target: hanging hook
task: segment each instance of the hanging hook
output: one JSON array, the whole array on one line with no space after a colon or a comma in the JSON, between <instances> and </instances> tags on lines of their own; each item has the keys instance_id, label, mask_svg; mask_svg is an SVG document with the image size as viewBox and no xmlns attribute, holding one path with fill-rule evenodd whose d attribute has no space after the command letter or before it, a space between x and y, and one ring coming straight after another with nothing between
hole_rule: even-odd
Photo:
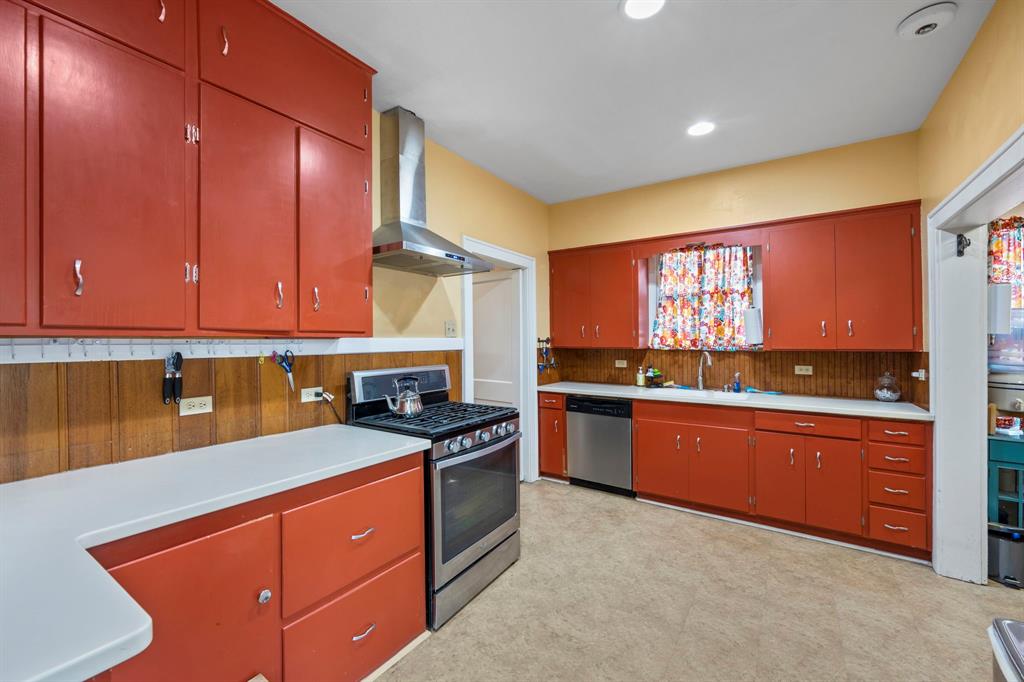
<instances>
[{"instance_id":1,"label":"hanging hook","mask_svg":"<svg viewBox=\"0 0 1024 682\"><path fill-rule=\"evenodd\" d=\"M41 359L45 359L45 340L42 338L39 339L40 351L40 355Z\"/></svg>"},{"instance_id":2,"label":"hanging hook","mask_svg":"<svg viewBox=\"0 0 1024 682\"><path fill-rule=\"evenodd\" d=\"M16 355L15 348L14 339L12 336L9 340L10 346L11 359L14 360L16 359Z\"/></svg>"},{"instance_id":3,"label":"hanging hook","mask_svg":"<svg viewBox=\"0 0 1024 682\"><path fill-rule=\"evenodd\" d=\"M108 358L112 358L112 352L111 339L108 338L106 341L107 350L108 354Z\"/></svg>"},{"instance_id":4,"label":"hanging hook","mask_svg":"<svg viewBox=\"0 0 1024 682\"><path fill-rule=\"evenodd\" d=\"M150 338L150 342L151 356L155 357L155 339Z\"/></svg>"}]
</instances>

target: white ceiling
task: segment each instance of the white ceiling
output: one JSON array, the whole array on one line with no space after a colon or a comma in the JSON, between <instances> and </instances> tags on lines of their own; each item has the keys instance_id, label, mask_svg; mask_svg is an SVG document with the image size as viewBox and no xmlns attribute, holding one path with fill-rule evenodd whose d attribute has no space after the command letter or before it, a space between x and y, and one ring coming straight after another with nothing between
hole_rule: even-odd
<instances>
[{"instance_id":1,"label":"white ceiling","mask_svg":"<svg viewBox=\"0 0 1024 682\"><path fill-rule=\"evenodd\" d=\"M904 17L932 0L672 0L653 20L626 20L613 0L276 0L277 4L375 68L374 105L380 111L399 104L425 118L430 138L545 202L552 203L914 130L921 124L990 9L992 0L960 0L956 22L924 39L899 40L894 29ZM697 139L684 134L688 125L705 118L719 126L712 134Z\"/></svg>"}]
</instances>

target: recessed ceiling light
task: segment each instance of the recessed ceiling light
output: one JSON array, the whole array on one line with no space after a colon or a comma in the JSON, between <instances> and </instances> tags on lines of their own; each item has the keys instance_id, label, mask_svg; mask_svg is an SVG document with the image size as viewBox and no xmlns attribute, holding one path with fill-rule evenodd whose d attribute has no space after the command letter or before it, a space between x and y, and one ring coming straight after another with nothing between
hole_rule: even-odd
<instances>
[{"instance_id":1,"label":"recessed ceiling light","mask_svg":"<svg viewBox=\"0 0 1024 682\"><path fill-rule=\"evenodd\" d=\"M897 33L901 38L909 40L929 35L951 23L955 19L958 6L953 2L941 2L923 8L906 17L897 27Z\"/></svg>"},{"instance_id":2,"label":"recessed ceiling light","mask_svg":"<svg viewBox=\"0 0 1024 682\"><path fill-rule=\"evenodd\" d=\"M692 136L702 136L712 132L715 128L715 124L708 121L700 121L688 127L687 133Z\"/></svg>"},{"instance_id":3,"label":"recessed ceiling light","mask_svg":"<svg viewBox=\"0 0 1024 682\"><path fill-rule=\"evenodd\" d=\"M628 18L637 20L648 19L661 11L665 4L665 0L622 0L620 4L621 10Z\"/></svg>"}]
</instances>

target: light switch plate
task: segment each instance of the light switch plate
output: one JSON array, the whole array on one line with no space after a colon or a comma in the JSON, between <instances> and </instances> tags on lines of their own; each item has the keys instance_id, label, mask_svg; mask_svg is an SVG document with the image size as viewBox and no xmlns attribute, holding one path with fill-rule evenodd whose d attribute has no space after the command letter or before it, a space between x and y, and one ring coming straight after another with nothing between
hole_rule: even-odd
<instances>
[{"instance_id":1,"label":"light switch plate","mask_svg":"<svg viewBox=\"0 0 1024 682\"><path fill-rule=\"evenodd\" d=\"M813 375L813 366L809 365L795 365L794 370L796 375L806 375L808 376Z\"/></svg>"},{"instance_id":2,"label":"light switch plate","mask_svg":"<svg viewBox=\"0 0 1024 682\"><path fill-rule=\"evenodd\" d=\"M615 367L618 368L626 368L627 366L627 361L625 360L615 360Z\"/></svg>"},{"instance_id":3,"label":"light switch plate","mask_svg":"<svg viewBox=\"0 0 1024 682\"><path fill-rule=\"evenodd\" d=\"M301 388L301 397L300 399L301 403L315 402L321 399L317 395L318 393L322 394L324 388L320 387L314 387L310 388Z\"/></svg>"},{"instance_id":4,"label":"light switch plate","mask_svg":"<svg viewBox=\"0 0 1024 682\"><path fill-rule=\"evenodd\" d=\"M196 397L182 398L179 404L179 416L185 416L198 414L211 413L213 410L213 401L212 396L200 396Z\"/></svg>"},{"instance_id":5,"label":"light switch plate","mask_svg":"<svg viewBox=\"0 0 1024 682\"><path fill-rule=\"evenodd\" d=\"M445 336L449 338L454 338L457 334L456 328L456 324L455 320L445 320L444 324L444 328Z\"/></svg>"}]
</instances>

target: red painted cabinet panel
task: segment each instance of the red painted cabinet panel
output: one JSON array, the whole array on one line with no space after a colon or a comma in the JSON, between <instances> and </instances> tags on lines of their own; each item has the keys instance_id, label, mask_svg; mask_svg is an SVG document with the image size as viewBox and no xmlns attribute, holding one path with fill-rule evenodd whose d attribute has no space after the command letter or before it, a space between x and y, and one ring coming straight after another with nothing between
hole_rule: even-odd
<instances>
[{"instance_id":1,"label":"red painted cabinet panel","mask_svg":"<svg viewBox=\"0 0 1024 682\"><path fill-rule=\"evenodd\" d=\"M571 252L550 255L551 321L551 332L552 344L557 347L581 347L594 346L593 329L590 325L592 299L590 293L591 282L590 267L590 255L586 252Z\"/></svg>"},{"instance_id":2,"label":"red painted cabinet panel","mask_svg":"<svg viewBox=\"0 0 1024 682\"><path fill-rule=\"evenodd\" d=\"M806 437L805 442L806 500L806 523L812 526L857 535L862 533L861 519L862 513L861 445L859 441L851 441L813 437Z\"/></svg>"},{"instance_id":3,"label":"red painted cabinet panel","mask_svg":"<svg viewBox=\"0 0 1024 682\"><path fill-rule=\"evenodd\" d=\"M688 494L691 488L687 445L689 434L687 425L675 422L641 419L636 421L636 436L633 462L634 468L634 486L637 492L673 499L688 499Z\"/></svg>"},{"instance_id":4,"label":"red painted cabinet panel","mask_svg":"<svg viewBox=\"0 0 1024 682\"><path fill-rule=\"evenodd\" d=\"M368 148L371 110L370 85L372 72L341 55L336 50L293 25L268 3L233 0L199 0L199 19L200 76L204 80L218 85L332 135L363 148Z\"/></svg>"},{"instance_id":5,"label":"red painted cabinet panel","mask_svg":"<svg viewBox=\"0 0 1024 682\"><path fill-rule=\"evenodd\" d=\"M278 566L280 559L276 519L271 514L111 569L111 574L153 619L153 641L143 652L110 670L111 681L247 680L260 673L273 682L281 679L280 619ZM271 590L270 600L262 605L259 598L262 590Z\"/></svg>"},{"instance_id":6,"label":"red painted cabinet panel","mask_svg":"<svg viewBox=\"0 0 1024 682\"><path fill-rule=\"evenodd\" d=\"M372 259L370 202L367 153L304 128L299 131L299 290L298 294L299 329L307 331L370 335L372 331L372 304L370 294Z\"/></svg>"},{"instance_id":7,"label":"red painted cabinet panel","mask_svg":"<svg viewBox=\"0 0 1024 682\"><path fill-rule=\"evenodd\" d=\"M282 516L283 615L287 617L345 587L405 554L421 548L423 543L423 501L424 485L422 468L391 476L285 512Z\"/></svg>"},{"instance_id":8,"label":"red painted cabinet panel","mask_svg":"<svg viewBox=\"0 0 1024 682\"><path fill-rule=\"evenodd\" d=\"M3 244L0 270L0 324L24 324L26 320L26 180L25 53L26 31L24 8L2 0L0 4L0 240Z\"/></svg>"},{"instance_id":9,"label":"red painted cabinet panel","mask_svg":"<svg viewBox=\"0 0 1024 682\"><path fill-rule=\"evenodd\" d=\"M755 460L755 486L756 510L758 515L801 524L805 522L805 458L804 439L800 436L758 431L756 435Z\"/></svg>"},{"instance_id":10,"label":"red painted cabinet panel","mask_svg":"<svg viewBox=\"0 0 1024 682\"><path fill-rule=\"evenodd\" d=\"M738 511L747 511L749 507L749 432L742 429L692 425L688 431L689 461L689 492L688 499L698 503Z\"/></svg>"},{"instance_id":11,"label":"red painted cabinet panel","mask_svg":"<svg viewBox=\"0 0 1024 682\"><path fill-rule=\"evenodd\" d=\"M200 261L199 322L202 329L270 331L289 331L296 327L296 169L297 135L295 123L270 111L205 84L200 91L201 126L200 165Z\"/></svg>"},{"instance_id":12,"label":"red painted cabinet panel","mask_svg":"<svg viewBox=\"0 0 1024 682\"><path fill-rule=\"evenodd\" d=\"M838 221L835 227L837 343L838 349L859 350L912 350L914 346L914 318L913 293L915 288L913 263L912 211L895 212L852 217Z\"/></svg>"},{"instance_id":13,"label":"red painted cabinet panel","mask_svg":"<svg viewBox=\"0 0 1024 682\"><path fill-rule=\"evenodd\" d=\"M377 668L423 631L426 617L424 591L425 579L423 554L418 553L284 628L284 663L285 679L294 682L359 680Z\"/></svg>"},{"instance_id":14,"label":"red painted cabinet panel","mask_svg":"<svg viewBox=\"0 0 1024 682\"><path fill-rule=\"evenodd\" d=\"M835 244L833 223L825 221L795 224L772 229L768 237L767 269L764 280L764 310L766 334L765 344L767 349L827 349L836 347Z\"/></svg>"},{"instance_id":15,"label":"red painted cabinet panel","mask_svg":"<svg viewBox=\"0 0 1024 682\"><path fill-rule=\"evenodd\" d=\"M538 411L540 426L539 433L540 473L561 477L567 476L567 468L565 444L565 410L554 408L543 408Z\"/></svg>"},{"instance_id":16,"label":"red painted cabinet panel","mask_svg":"<svg viewBox=\"0 0 1024 682\"><path fill-rule=\"evenodd\" d=\"M31 1L154 57L180 68L184 66L186 16L185 11L185 0L31 0Z\"/></svg>"},{"instance_id":17,"label":"red painted cabinet panel","mask_svg":"<svg viewBox=\"0 0 1024 682\"><path fill-rule=\"evenodd\" d=\"M605 348L628 348L636 346L636 317L637 285L631 249L601 249L590 254L590 312L593 346Z\"/></svg>"},{"instance_id":18,"label":"red painted cabinet panel","mask_svg":"<svg viewBox=\"0 0 1024 682\"><path fill-rule=\"evenodd\" d=\"M185 83L181 72L51 21L43 19L41 64L42 322L47 326L137 329L183 329L185 325Z\"/></svg>"}]
</instances>

